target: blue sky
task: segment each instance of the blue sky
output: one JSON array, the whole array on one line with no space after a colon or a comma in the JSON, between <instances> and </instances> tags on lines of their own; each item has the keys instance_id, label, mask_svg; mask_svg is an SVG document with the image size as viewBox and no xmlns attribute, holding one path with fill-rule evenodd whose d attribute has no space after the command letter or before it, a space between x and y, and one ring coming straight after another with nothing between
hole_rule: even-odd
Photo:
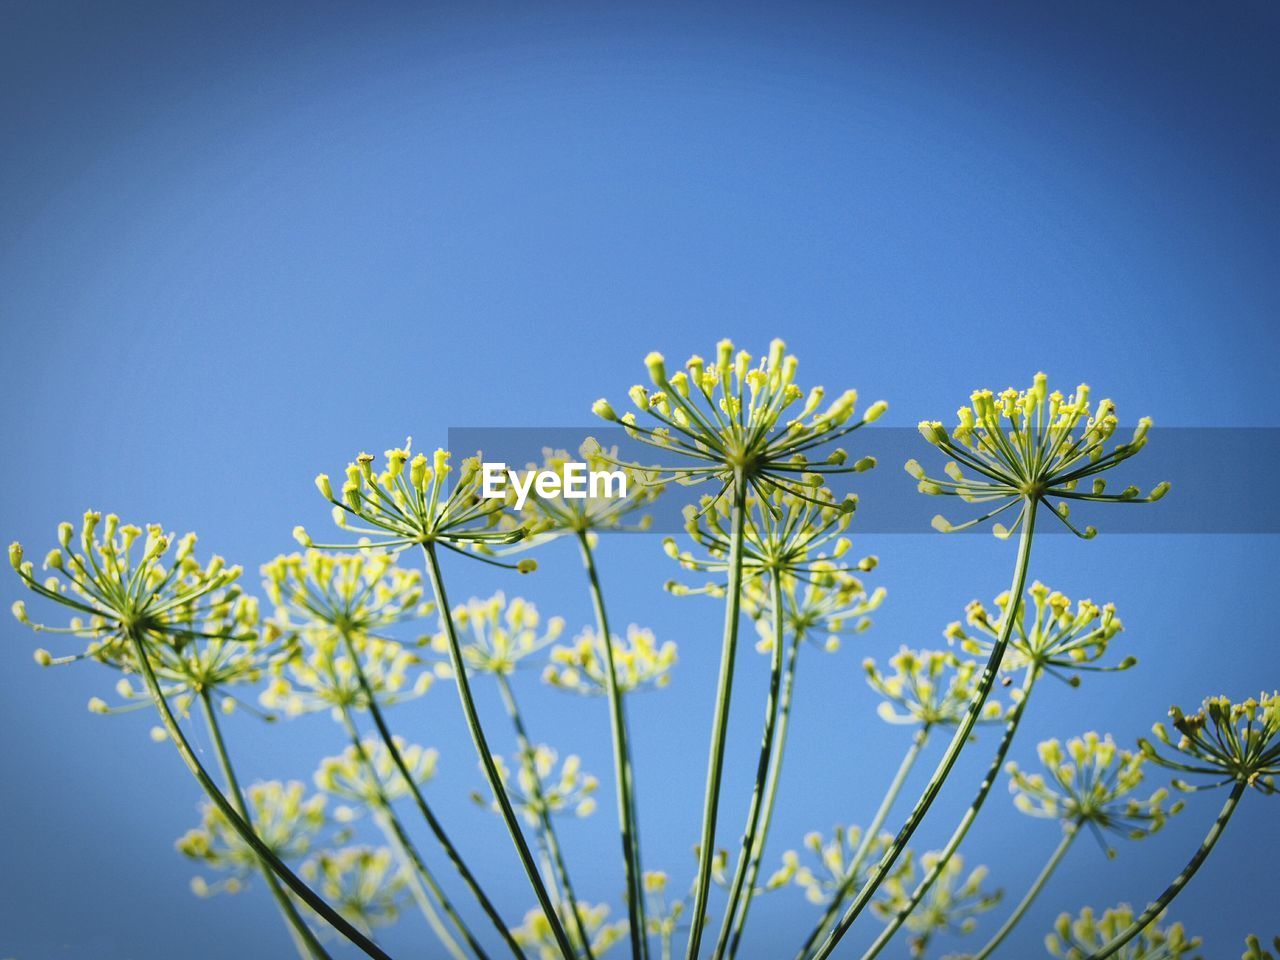
<instances>
[{"instance_id":1,"label":"blue sky","mask_svg":"<svg viewBox=\"0 0 1280 960\"><path fill-rule=\"evenodd\" d=\"M93 507L200 533L203 546L253 568L291 546L292 525L326 523L311 477L410 436L429 447L459 426L588 426L595 397L623 398L651 348L680 360L728 335L756 353L781 334L801 359L801 379L889 400L888 426L948 417L974 387L1022 384L1039 368L1066 387L1086 379L1130 416L1175 426L1274 426L1277 229L1276 10L1257 3L1222 9L1144 5L554 5L215 5L7 4L0 13L0 282L2 442L11 492L0 508L0 531L40 554L60 521ZM29 656L37 641L14 622L1 628L0 956L117 958L279 956L288 948L264 896L196 902L171 840L193 823L197 791L170 750L147 740L148 717L92 717L83 705L113 680L93 667L40 672ZM1265 602L1276 569L1273 537L1104 534L1092 543L1044 537L1032 574L1072 595L1117 602L1139 671L1043 692L1013 753L1030 760L1036 739L1100 729L1131 741L1168 709L1220 691L1240 697L1277 683L1272 623ZM807 657L774 852L836 822L866 821L905 744L902 732L880 726L858 663L906 644L934 644L971 597L991 598L1008 584L1010 545L927 533L864 537L890 596L873 630L833 658ZM681 645L673 688L634 705L648 865L690 871L719 633L717 605L660 592L672 570L654 537L608 541L600 559L617 623L640 622ZM1175 912L1217 958L1235 955L1246 931L1280 926L1263 880L1280 834L1270 799L1254 795ZM1218 805L1213 796L1195 798L1177 824L1111 862L1083 843L1020 931L1017 955L1033 955L1058 910L1154 897L1194 847ZM407 737L440 746L443 770L432 794L512 913L531 903L496 826L465 797L480 782L452 694L442 687L393 716ZM1016 898L1056 841L1055 828L1014 814L1001 786L965 851ZM230 730L245 776L308 777L318 758L341 748L340 731L323 717L266 729L240 717ZM502 587L579 626L591 613L569 545L549 551L537 577L518 580L459 563L446 570L456 600ZM535 686L526 695L536 734L608 771L604 711ZM741 677L725 823L731 837L745 807L765 666L750 655ZM578 886L609 900L618 888L608 813L568 829ZM811 918L797 893L760 901L748 960L787 957ZM921 841L938 843L978 778L990 736L968 754ZM423 935L410 917L387 940L404 947Z\"/></svg>"}]
</instances>

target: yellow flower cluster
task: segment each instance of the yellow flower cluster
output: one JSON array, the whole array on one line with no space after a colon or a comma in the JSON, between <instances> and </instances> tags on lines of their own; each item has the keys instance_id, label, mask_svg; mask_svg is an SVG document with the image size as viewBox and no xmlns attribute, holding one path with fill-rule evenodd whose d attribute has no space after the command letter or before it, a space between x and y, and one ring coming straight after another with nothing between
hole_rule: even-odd
<instances>
[{"instance_id":1,"label":"yellow flower cluster","mask_svg":"<svg viewBox=\"0 0 1280 960\"><path fill-rule=\"evenodd\" d=\"M677 647L672 640L659 644L651 630L629 625L625 637L614 636L610 639L619 692L630 693L646 687L663 688L670 682L670 673L677 660ZM604 642L591 628L587 628L569 645L554 645L549 654L550 663L544 669L543 680L556 688L586 695L603 695L607 688Z\"/></svg>"}]
</instances>

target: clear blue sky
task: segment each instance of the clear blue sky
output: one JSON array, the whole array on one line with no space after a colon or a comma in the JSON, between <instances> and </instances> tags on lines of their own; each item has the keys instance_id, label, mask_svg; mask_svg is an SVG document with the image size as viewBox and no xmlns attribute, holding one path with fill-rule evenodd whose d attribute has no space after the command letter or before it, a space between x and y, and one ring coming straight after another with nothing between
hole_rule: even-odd
<instances>
[{"instance_id":1,"label":"clear blue sky","mask_svg":"<svg viewBox=\"0 0 1280 960\"><path fill-rule=\"evenodd\" d=\"M0 403L7 495L0 530L39 554L60 521L93 507L200 533L204 546L253 568L291 545L293 524L325 525L312 475L412 436L434 446L451 426L586 425L596 396L623 397L651 348L680 359L729 335L756 352L781 334L801 357L802 380L889 399L891 426L950 415L974 387L1022 384L1039 368L1067 386L1086 379L1128 414L1180 426L1280 426L1274 414L1280 152L1276 8L1266 5L776 5L307 5L6 3L0 9ZM22 958L282 957L289 948L263 895L197 902L171 841L193 822L198 792L169 748L148 742L149 717L92 717L83 704L113 681L94 667L41 672L29 657L37 640L12 621L0 628L0 955ZM1101 729L1131 741L1176 702L1276 687L1273 537L1105 535L1090 543L1046 537L1033 574L1072 595L1118 602L1140 670L1071 690L1046 686L1014 754L1028 761L1038 738ZM881 727L857 665L866 656L933 642L972 596L989 598L1007 585L1010 545L927 533L862 538L890 595L874 630L834 659L806 658L775 851L835 822L865 821L904 744L902 732ZM640 621L681 646L674 687L635 704L647 865L689 873L719 632L717 605L661 593L672 571L654 538L607 543L600 557L618 623ZM1245 932L1275 933L1276 800L1252 795L1215 856L1175 909L1216 960L1237 955ZM1180 823L1110 862L1084 842L1019 933L1017 956L1033 956L1058 909L1150 899L1177 870L1217 810L1215 796L1195 798ZM495 823L465 799L479 780L451 692L443 688L393 715L404 735L440 746L443 773L431 792L508 908L522 913L530 901ZM1014 814L1001 785L966 851L1017 897L1057 840L1055 827ZM268 730L238 717L231 731L246 776L305 776L341 736L323 717ZM457 599L503 586L580 625L591 616L573 554L562 544L536 577L516 581L460 564L447 570ZM528 685L534 734L608 772L604 711ZM765 675L754 655L742 673L725 837L740 824ZM580 888L602 900L618 890L607 811L569 833ZM760 902L750 960L788 956L812 913L795 892ZM921 838L937 844L974 784L988 747L976 747ZM423 934L411 916L388 941L401 948Z\"/></svg>"}]
</instances>

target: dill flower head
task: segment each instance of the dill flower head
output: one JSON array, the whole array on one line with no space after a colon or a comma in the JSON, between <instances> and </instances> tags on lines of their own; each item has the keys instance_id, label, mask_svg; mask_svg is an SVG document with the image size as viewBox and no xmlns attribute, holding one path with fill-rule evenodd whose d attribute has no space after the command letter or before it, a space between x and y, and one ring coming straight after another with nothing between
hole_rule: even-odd
<instances>
[{"instance_id":1,"label":"dill flower head","mask_svg":"<svg viewBox=\"0 0 1280 960\"><path fill-rule=\"evenodd\" d=\"M665 871L643 871L642 884L646 902L645 923L648 934L669 941L679 929L687 904L684 898L669 899L668 895L669 877Z\"/></svg>"},{"instance_id":2,"label":"dill flower head","mask_svg":"<svg viewBox=\"0 0 1280 960\"><path fill-rule=\"evenodd\" d=\"M397 921L407 888L407 880L391 849L386 847L351 846L333 850L322 851L302 865L301 874L314 886L318 893L346 919L368 936L375 927L389 925Z\"/></svg>"},{"instance_id":3,"label":"dill flower head","mask_svg":"<svg viewBox=\"0 0 1280 960\"><path fill-rule=\"evenodd\" d=\"M393 801L409 794L412 790L382 739L367 738L361 741L359 749L353 743L340 754L323 758L313 776L316 787L328 795L366 807L377 807L384 801ZM401 737L396 736L392 739L415 785L423 785L433 778L437 769L438 750L410 744Z\"/></svg>"},{"instance_id":4,"label":"dill flower head","mask_svg":"<svg viewBox=\"0 0 1280 960\"><path fill-rule=\"evenodd\" d=\"M1128 669L1137 664L1136 658L1128 657L1115 667L1099 666L1095 663L1106 653L1110 642L1124 628L1112 604L1100 606L1085 598L1074 605L1068 597L1036 581L1028 590L1028 599L1018 605L1013 627L1001 666L1004 671L1013 671L1034 665L1074 686L1079 686L1079 672L1110 672ZM1006 590L995 599L995 616L979 601L974 600L965 608L969 631L958 621L947 626L945 634L950 642L958 643L965 652L974 655L988 655L994 648L1009 610L1009 594Z\"/></svg>"},{"instance_id":5,"label":"dill flower head","mask_svg":"<svg viewBox=\"0 0 1280 960\"><path fill-rule=\"evenodd\" d=\"M255 831L270 851L286 863L297 861L309 854L317 837L326 827L326 798L321 795L306 796L303 784L299 782L266 781L252 784L243 792ZM200 804L201 823L176 840L176 848L184 855L226 875L223 879L211 884L202 876L192 880L193 891L201 896L220 892L235 893L242 889L250 876L259 869L259 857L243 840L217 807L207 801Z\"/></svg>"},{"instance_id":6,"label":"dill flower head","mask_svg":"<svg viewBox=\"0 0 1280 960\"><path fill-rule=\"evenodd\" d=\"M825 906L838 891L860 888L867 876L892 844L893 836L884 831L868 841L862 827L835 825L830 839L815 831L804 836L801 850L808 855L809 863L802 860L800 851L790 850L783 853L782 866L767 880L766 887L771 888L790 881L800 888L809 902ZM850 884L849 877L856 866L858 876Z\"/></svg>"},{"instance_id":7,"label":"dill flower head","mask_svg":"<svg viewBox=\"0 0 1280 960\"><path fill-rule=\"evenodd\" d=\"M345 709L363 710L368 708L369 702L354 663L338 630L324 626L303 628L298 634L300 643L292 656L272 662L272 676L259 698L264 707L281 710L292 717L328 709L337 720ZM422 669L419 655L393 640L363 634L352 638L365 677L380 706L387 706L420 696L428 690L433 680L432 674Z\"/></svg>"},{"instance_id":8,"label":"dill flower head","mask_svg":"<svg viewBox=\"0 0 1280 960\"><path fill-rule=\"evenodd\" d=\"M887 723L925 726L956 725L964 718L980 676L980 665L974 661L960 659L949 651L927 650L916 651L904 646L887 662L891 672L880 670L873 658L863 661L869 685L885 699L878 707L878 715ZM983 707L980 722L993 722L1001 719L1004 710L999 703L989 700Z\"/></svg>"},{"instance_id":9,"label":"dill flower head","mask_svg":"<svg viewBox=\"0 0 1280 960\"><path fill-rule=\"evenodd\" d=\"M543 817L568 812L583 818L593 813L597 805L594 795L599 787L598 778L581 770L581 759L576 755L569 755L561 762L556 751L545 745L537 745L529 756L521 754L514 758L515 775L501 757L494 757L500 776L513 806L522 813L531 826L539 825ZM496 801L491 802L477 793L472 793L472 800L482 806L488 806L497 813L500 809Z\"/></svg>"},{"instance_id":10,"label":"dill flower head","mask_svg":"<svg viewBox=\"0 0 1280 960\"><path fill-rule=\"evenodd\" d=\"M1160 830L1169 816L1181 811L1182 803L1176 802L1166 808L1168 791L1157 789L1145 799L1133 795L1143 783L1146 758L1142 753L1119 749L1111 737L1090 732L1062 743L1055 738L1038 744L1039 757L1049 775L1025 773L1012 761L1006 767L1016 808L1027 815L1062 821L1064 825L1075 827L1087 824L1100 833L1106 831L1131 839L1141 839Z\"/></svg>"},{"instance_id":11,"label":"dill flower head","mask_svg":"<svg viewBox=\"0 0 1280 960\"><path fill-rule=\"evenodd\" d=\"M1097 916L1091 908L1085 907L1075 919L1065 912L1059 916L1051 933L1044 940L1051 956L1065 960L1084 960L1104 947L1132 924L1137 914L1128 904L1122 904ZM1195 953L1202 944L1201 939L1187 936L1181 923L1163 926L1163 914L1112 956L1117 960L1203 960Z\"/></svg>"},{"instance_id":12,"label":"dill flower head","mask_svg":"<svg viewBox=\"0 0 1280 960\"><path fill-rule=\"evenodd\" d=\"M881 586L868 594L864 582L846 567L827 562L819 562L810 567L810 577L803 579L787 574L781 576L783 630L800 641L807 641L829 652L838 651L843 636L860 634L871 626L870 614L880 607L887 593ZM752 579L744 587L744 606L753 619L760 638L756 648L762 652L771 651L774 645L771 589L758 579ZM870 570L876 566L876 558L868 557L859 562L858 570Z\"/></svg>"},{"instance_id":13,"label":"dill flower head","mask_svg":"<svg viewBox=\"0 0 1280 960\"><path fill-rule=\"evenodd\" d=\"M660 689L668 685L677 657L677 647L673 641L658 642L652 631L632 624L628 626L624 637L615 634L610 638L618 691L624 694L647 688ZM556 688L585 695L604 695L607 690L607 674L603 639L589 626L569 645L556 645L550 649L549 662L542 675L543 681Z\"/></svg>"},{"instance_id":14,"label":"dill flower head","mask_svg":"<svg viewBox=\"0 0 1280 960\"><path fill-rule=\"evenodd\" d=\"M69 635L89 641L82 654L56 660L48 652L38 651L35 659L43 664L89 658L118 667L128 667L135 657L127 639L132 632L152 648L162 645L178 647L203 639L256 640L256 618L233 616L242 594L236 583L242 571L216 555L203 565L194 556L195 534L178 538L157 525L139 526L121 523L117 515L87 511L78 534L71 523L58 525L58 546L47 553L42 564L48 575L38 579L33 564L16 541L9 546L9 561L26 586L37 595L67 607L76 614L65 627L53 627L32 621L22 601L13 604L15 618L39 632Z\"/></svg>"},{"instance_id":15,"label":"dill flower head","mask_svg":"<svg viewBox=\"0 0 1280 960\"><path fill-rule=\"evenodd\" d=\"M905 919L905 926L915 934L910 943L911 956L916 957L924 956L928 943L935 935L943 933L968 934L976 928L978 917L995 907L1002 900L1002 890L990 891L984 889L988 871L984 865L966 871L963 855L955 854L948 859L925 896ZM872 910L886 923L911 904L913 891L920 879L934 869L940 856L939 852L929 852L920 857L918 868L913 851L906 850L900 864L884 883L880 897L872 903Z\"/></svg>"},{"instance_id":16,"label":"dill flower head","mask_svg":"<svg viewBox=\"0 0 1280 960\"><path fill-rule=\"evenodd\" d=\"M777 489L765 497L749 497L742 549L743 580L748 580L764 574L785 574L808 581L825 575L835 561L845 556L853 545L845 535L856 508L857 497L852 494L841 500L818 482L803 497ZM664 551L686 570L727 575L731 565L731 505L723 498L703 497L699 507L687 506L684 511L686 532L704 552L703 557L679 549L673 537L663 539ZM670 583L667 588L678 595L699 592ZM719 593L715 587L701 592Z\"/></svg>"},{"instance_id":17,"label":"dill flower head","mask_svg":"<svg viewBox=\"0 0 1280 960\"><path fill-rule=\"evenodd\" d=\"M871 457L849 464L846 452L838 448L822 459L811 460L812 451L879 418L888 407L883 401L872 404L860 418L856 416L857 392L849 389L823 408L824 390L817 386L806 394L795 382L797 361L777 338L757 365L746 351L735 352L731 340L719 341L712 364L695 355L688 360L684 370L669 375L663 355L651 352L645 360L654 390L638 385L629 391L633 405L655 425L640 424L634 412L619 416L607 400L596 401L592 410L605 421L620 424L632 438L685 459L686 464L654 468L660 475L687 484L717 479L725 489L739 480L761 494L775 488L804 492L796 478L805 473L829 474L857 472L875 466Z\"/></svg>"},{"instance_id":18,"label":"dill flower head","mask_svg":"<svg viewBox=\"0 0 1280 960\"><path fill-rule=\"evenodd\" d=\"M582 929L590 943L591 955L601 956L627 935L627 924L625 920L609 923L610 906L604 904L592 905L579 902L577 906L577 915ZM530 960L560 960L563 956L545 912L540 908L534 908L527 912L521 925L512 931L515 941L522 947L531 951ZM578 942L577 925L566 921L564 927L572 943L579 951L583 946Z\"/></svg>"},{"instance_id":19,"label":"dill flower head","mask_svg":"<svg viewBox=\"0 0 1280 960\"><path fill-rule=\"evenodd\" d=\"M644 531L650 529L652 518L646 514L631 521L632 515L651 505L665 488L655 472L633 465L619 464L617 448L603 449L594 439L582 443L576 462L568 451L543 448L543 464L528 463L527 471L547 470L562 476L566 464L572 462L585 463L591 473L612 473L611 484L586 483L586 496L568 496L562 484L552 496L529 496L518 518L526 527L528 543L532 545L566 534L590 534L602 530ZM626 496L618 496L618 480L625 480Z\"/></svg>"},{"instance_id":20,"label":"dill flower head","mask_svg":"<svg viewBox=\"0 0 1280 960\"><path fill-rule=\"evenodd\" d=\"M507 598L502 591L486 599L473 598L453 609L453 620L460 639L462 653L469 669L487 673L511 675L524 659L538 653L556 641L564 630L563 618L551 617L543 625L536 606L520 597ZM429 640L431 651L442 655L448 653L448 638L441 632ZM449 664L441 662L436 667L438 674L447 675L452 671Z\"/></svg>"},{"instance_id":21,"label":"dill flower head","mask_svg":"<svg viewBox=\"0 0 1280 960\"><path fill-rule=\"evenodd\" d=\"M1118 424L1113 402L1105 399L1092 408L1087 385L1081 384L1070 397L1048 392L1046 375L1039 373L1025 392L1010 388L997 395L986 389L971 394L971 404L958 410L958 425L949 433L940 421L922 421L918 426L924 438L953 459L944 466L945 479L930 477L916 460L909 460L904 469L917 481L920 492L931 495L949 495L990 508L981 516L955 526L939 514L932 523L942 533L966 529L1001 514L1017 503L1023 506L1011 526L993 525L997 536L1006 537L1017 529L1026 513L1027 503L1059 499L1052 511L1071 531L1086 539L1097 534L1093 526L1078 528L1070 521L1068 501L1111 502L1154 502L1168 493L1169 483L1160 483L1145 496L1133 485L1118 493L1108 493L1102 473L1135 455L1146 445L1151 419L1141 418L1131 440L1110 445ZM1090 481L1084 490L1081 481Z\"/></svg>"},{"instance_id":22,"label":"dill flower head","mask_svg":"<svg viewBox=\"0 0 1280 960\"><path fill-rule=\"evenodd\" d=\"M309 548L304 552L278 556L262 567L265 592L276 608L276 618L282 628L320 623L354 634L376 633L397 623L426 616L434 607L423 600L424 593L421 572L396 567L392 554L368 549L336 555Z\"/></svg>"},{"instance_id":23,"label":"dill flower head","mask_svg":"<svg viewBox=\"0 0 1280 960\"><path fill-rule=\"evenodd\" d=\"M507 503L501 498L484 498L481 494L481 473L479 456L465 459L450 491L444 488L451 469L449 452L439 448L431 459L421 453L412 455L410 439L404 447L385 451L385 467L377 472L374 455L363 453L348 465L340 493L335 496L330 478L323 473L316 477L316 486L333 507L332 516L338 528L362 535L360 543L323 545L324 549L380 548L397 552L413 545L437 544L459 552L488 553L495 546L516 542L525 535L524 527L504 528L500 522ZM311 538L301 525L294 530L294 537L305 547L314 546ZM533 569L531 560L518 565L523 573ZM352 519L366 524L353 526Z\"/></svg>"},{"instance_id":24,"label":"dill flower head","mask_svg":"<svg viewBox=\"0 0 1280 960\"><path fill-rule=\"evenodd\" d=\"M1158 742L1176 752L1168 757L1149 741L1141 740L1140 747L1155 763L1175 771L1213 778L1217 781L1195 789L1181 780L1174 784L1184 790L1209 789L1231 782L1244 783L1265 794L1277 793L1275 780L1280 771L1280 694L1272 692L1236 704L1224 696L1205 699L1199 712L1187 715L1174 705L1169 712L1174 735L1162 724L1156 724L1153 729Z\"/></svg>"}]
</instances>

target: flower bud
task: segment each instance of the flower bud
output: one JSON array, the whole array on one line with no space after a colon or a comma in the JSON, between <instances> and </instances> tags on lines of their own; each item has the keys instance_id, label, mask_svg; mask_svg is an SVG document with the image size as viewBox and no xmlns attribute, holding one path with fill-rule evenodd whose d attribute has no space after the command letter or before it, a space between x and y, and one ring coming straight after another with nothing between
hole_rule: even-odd
<instances>
[{"instance_id":1,"label":"flower bud","mask_svg":"<svg viewBox=\"0 0 1280 960\"><path fill-rule=\"evenodd\" d=\"M662 354L655 351L650 353L646 356L644 361L649 370L650 376L653 383L658 386L662 386L666 380L665 360Z\"/></svg>"},{"instance_id":2,"label":"flower bud","mask_svg":"<svg viewBox=\"0 0 1280 960\"><path fill-rule=\"evenodd\" d=\"M15 541L10 544L8 552L11 565L16 572L22 568L23 555L23 548L19 542Z\"/></svg>"},{"instance_id":3,"label":"flower bud","mask_svg":"<svg viewBox=\"0 0 1280 960\"><path fill-rule=\"evenodd\" d=\"M524 558L517 562L516 568L519 573L525 574L533 572L537 569L537 561L531 558Z\"/></svg>"},{"instance_id":4,"label":"flower bud","mask_svg":"<svg viewBox=\"0 0 1280 960\"><path fill-rule=\"evenodd\" d=\"M41 648L34 651L33 656L34 661L39 665L43 667L51 666L53 659L48 650Z\"/></svg>"},{"instance_id":5,"label":"flower bud","mask_svg":"<svg viewBox=\"0 0 1280 960\"><path fill-rule=\"evenodd\" d=\"M611 422L617 422L618 416L606 398L600 398L592 404L592 412L597 416L604 420Z\"/></svg>"},{"instance_id":6,"label":"flower bud","mask_svg":"<svg viewBox=\"0 0 1280 960\"><path fill-rule=\"evenodd\" d=\"M883 416L888 409L888 405L886 401L881 400L873 403L866 411L863 418L865 422L869 423L874 422Z\"/></svg>"},{"instance_id":7,"label":"flower bud","mask_svg":"<svg viewBox=\"0 0 1280 960\"><path fill-rule=\"evenodd\" d=\"M316 476L315 481L316 486L322 496L329 500L333 500L333 493L329 476L326 474L322 473Z\"/></svg>"},{"instance_id":8,"label":"flower bud","mask_svg":"<svg viewBox=\"0 0 1280 960\"><path fill-rule=\"evenodd\" d=\"M313 542L302 525L298 525L293 528L292 535L295 540L303 547L311 547Z\"/></svg>"},{"instance_id":9,"label":"flower bud","mask_svg":"<svg viewBox=\"0 0 1280 960\"><path fill-rule=\"evenodd\" d=\"M105 715L109 712L109 707L105 701L98 697L94 697L89 700L87 707L90 713Z\"/></svg>"}]
</instances>

